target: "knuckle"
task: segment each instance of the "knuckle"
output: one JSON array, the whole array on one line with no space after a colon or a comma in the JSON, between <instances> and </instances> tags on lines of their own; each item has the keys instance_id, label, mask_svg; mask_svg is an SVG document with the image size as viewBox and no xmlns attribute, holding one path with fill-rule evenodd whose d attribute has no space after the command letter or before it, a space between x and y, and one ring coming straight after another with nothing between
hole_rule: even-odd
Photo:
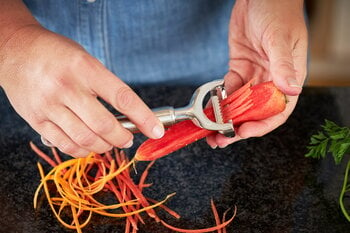
<instances>
[{"instance_id":1,"label":"knuckle","mask_svg":"<svg viewBox=\"0 0 350 233\"><path fill-rule=\"evenodd\" d=\"M83 50L81 51L75 52L71 62L71 72L73 72L77 69L88 69L86 70L92 69L96 69L98 66L97 59L96 59L87 53Z\"/></svg>"},{"instance_id":2,"label":"knuckle","mask_svg":"<svg viewBox=\"0 0 350 233\"><path fill-rule=\"evenodd\" d=\"M65 88L70 88L70 79L69 79L63 74L59 74L55 76L54 77L54 81L53 85L49 85L49 91L51 91L51 93L55 93L62 88L67 89Z\"/></svg>"},{"instance_id":3,"label":"knuckle","mask_svg":"<svg viewBox=\"0 0 350 233\"><path fill-rule=\"evenodd\" d=\"M76 52L75 51L74 56L72 56L71 62L71 66L72 68L81 67L85 67L88 62L89 64L90 56L84 52Z\"/></svg>"},{"instance_id":4,"label":"knuckle","mask_svg":"<svg viewBox=\"0 0 350 233\"><path fill-rule=\"evenodd\" d=\"M119 132L118 133L119 136L114 143L114 147L115 146L119 148L123 148L129 143L133 140L133 135L129 132L123 132L122 130Z\"/></svg>"},{"instance_id":5,"label":"knuckle","mask_svg":"<svg viewBox=\"0 0 350 233\"><path fill-rule=\"evenodd\" d=\"M48 120L39 113L36 111L32 111L34 112L30 112L23 117L27 120L26 121L32 125L41 127L48 123Z\"/></svg>"},{"instance_id":6,"label":"knuckle","mask_svg":"<svg viewBox=\"0 0 350 233\"><path fill-rule=\"evenodd\" d=\"M280 58L276 61L276 62L280 68L290 69L294 70L294 65L288 58L284 58L282 57Z\"/></svg>"},{"instance_id":7,"label":"knuckle","mask_svg":"<svg viewBox=\"0 0 350 233\"><path fill-rule=\"evenodd\" d=\"M69 142L64 142L66 143L63 143L59 145L58 146L59 150L66 154L73 155L73 156L79 152L79 148L75 145L74 144Z\"/></svg>"},{"instance_id":8,"label":"knuckle","mask_svg":"<svg viewBox=\"0 0 350 233\"><path fill-rule=\"evenodd\" d=\"M279 45L282 34L282 30L278 28L271 30L265 32L264 36L270 47L274 47Z\"/></svg>"},{"instance_id":9,"label":"knuckle","mask_svg":"<svg viewBox=\"0 0 350 233\"><path fill-rule=\"evenodd\" d=\"M79 145L83 147L90 147L96 142L97 138L97 137L94 133L90 132L83 132L81 133L76 134L78 135L73 136L73 140Z\"/></svg>"},{"instance_id":10,"label":"knuckle","mask_svg":"<svg viewBox=\"0 0 350 233\"><path fill-rule=\"evenodd\" d=\"M136 101L137 98L135 93L128 87L122 87L117 90L115 100L115 105L117 109L118 110L124 112L122 111L127 111L131 109Z\"/></svg>"},{"instance_id":11,"label":"knuckle","mask_svg":"<svg viewBox=\"0 0 350 233\"><path fill-rule=\"evenodd\" d=\"M114 128L115 120L110 118L111 117L106 117L94 122L94 130L97 134L102 135L109 134Z\"/></svg>"}]
</instances>

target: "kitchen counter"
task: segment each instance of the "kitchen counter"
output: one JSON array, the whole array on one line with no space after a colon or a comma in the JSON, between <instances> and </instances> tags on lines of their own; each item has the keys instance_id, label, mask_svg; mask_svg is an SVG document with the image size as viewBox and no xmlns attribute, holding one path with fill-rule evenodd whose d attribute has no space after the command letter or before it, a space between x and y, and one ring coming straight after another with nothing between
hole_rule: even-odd
<instances>
[{"instance_id":1,"label":"kitchen counter","mask_svg":"<svg viewBox=\"0 0 350 233\"><path fill-rule=\"evenodd\" d=\"M230 225L227 232L273 232L344 233L350 231L350 223L343 217L338 204L338 198L342 183L345 166L345 161L337 167L330 157L323 160L315 160L304 157L310 136L318 130L326 118L343 125L350 126L350 87L335 87L333 88L305 88L295 110L286 123L271 133L261 138L253 138L236 143L224 149L212 149L202 140L157 161L150 172L148 180L154 185L146 190L147 196L161 200L169 193L176 192L175 196L168 201L167 205L178 212L183 217L178 221L159 210L160 215L173 225L188 228L199 228L212 226L214 222L210 208L210 199L214 200L221 215L226 209L237 207L237 217ZM54 217L46 201L42 202L41 208L36 212L33 208L33 194L40 180L36 164L39 158L29 148L28 141L33 141L43 149L38 135L15 113L0 89L0 173L1 177L0 188L0 232L25 232L38 233L73 232L62 227ZM134 88L151 107L167 105L181 106L186 105L195 87L183 86L179 87L159 87ZM122 221L95 216L89 226L85 227L83 232L124 232ZM149 220L147 226L140 226L140 233L170 232L159 224ZM138 135L134 147L125 152L131 156L135 151L136 146L144 140L144 136Z\"/></svg>"}]
</instances>

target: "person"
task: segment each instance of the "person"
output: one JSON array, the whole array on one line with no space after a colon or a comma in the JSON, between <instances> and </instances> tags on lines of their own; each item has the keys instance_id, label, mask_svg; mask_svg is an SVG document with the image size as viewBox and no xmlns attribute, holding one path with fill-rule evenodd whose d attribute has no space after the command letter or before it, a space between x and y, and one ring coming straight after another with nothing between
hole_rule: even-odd
<instances>
[{"instance_id":1,"label":"person","mask_svg":"<svg viewBox=\"0 0 350 233\"><path fill-rule=\"evenodd\" d=\"M89 151L102 153L114 147L127 148L133 145L133 134L121 126L114 116L99 102L98 97L106 101L136 124L142 133L151 138L160 138L164 133L163 126L144 102L134 92L128 85L134 83L188 82L193 84L196 79L197 84L224 76L226 88L232 92L254 77L257 83L272 80L277 87L288 96L289 102L284 112L265 120L245 123L239 127L234 138L227 138L219 134L208 137L207 142L212 148L223 147L245 138L262 136L284 123L295 107L306 76L307 50L307 31L305 23L302 0L237 0L234 4L231 0L213 1L170 1L160 0L146 1L78 0L55 1L25 0L0 0L0 84L14 108L29 124L36 131L63 152L78 157L87 155Z\"/></svg>"}]
</instances>

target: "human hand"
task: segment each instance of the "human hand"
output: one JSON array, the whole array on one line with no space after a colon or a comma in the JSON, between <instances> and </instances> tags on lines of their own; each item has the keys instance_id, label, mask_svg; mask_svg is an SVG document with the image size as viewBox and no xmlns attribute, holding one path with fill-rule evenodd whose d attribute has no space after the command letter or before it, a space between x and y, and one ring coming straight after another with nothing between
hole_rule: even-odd
<instances>
[{"instance_id":1,"label":"human hand","mask_svg":"<svg viewBox=\"0 0 350 233\"><path fill-rule=\"evenodd\" d=\"M118 122L113 114L109 111L97 100L98 96L110 104L117 110L125 115L147 136L153 138L158 138L162 136L164 130L162 125L142 100L125 84L108 70L96 59L91 56L78 44L64 37L51 32L38 25L31 25L18 30L0 49L0 83L14 108L36 131L63 152L77 157L86 156L90 151L101 153L108 151L114 146L122 148L131 147L134 136Z\"/></svg>"},{"instance_id":2,"label":"human hand","mask_svg":"<svg viewBox=\"0 0 350 233\"><path fill-rule=\"evenodd\" d=\"M230 56L229 67L229 71L225 76L225 84L229 93L237 89L254 77L257 83L273 80L272 81L281 91L287 95L288 103L285 110L279 114L264 120L244 123L238 127L234 138L227 138L220 134L212 135L206 139L208 143L212 148L220 147L223 148L230 144L239 140L251 137L257 137L265 135L285 122L295 107L306 76L307 50L307 33L303 11L303 0L297 0L292 1L286 0L263 0L259 1L237 0L231 15L229 30L229 50Z\"/></svg>"}]
</instances>

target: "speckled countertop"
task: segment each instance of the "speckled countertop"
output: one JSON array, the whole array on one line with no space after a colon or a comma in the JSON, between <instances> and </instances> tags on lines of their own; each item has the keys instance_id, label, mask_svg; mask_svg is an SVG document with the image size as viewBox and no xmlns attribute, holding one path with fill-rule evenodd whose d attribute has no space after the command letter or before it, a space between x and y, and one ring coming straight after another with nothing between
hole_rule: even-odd
<instances>
[{"instance_id":1,"label":"speckled countertop","mask_svg":"<svg viewBox=\"0 0 350 233\"><path fill-rule=\"evenodd\" d=\"M173 191L177 193L167 204L182 215L181 220L174 220L163 213L159 213L172 224L186 228L207 227L213 224L210 206L210 198L214 199L220 213L236 205L238 209L237 217L228 229L228 232L310 232L342 233L350 232L350 225L341 214L337 203L345 165L335 166L331 158L320 161L304 158L310 135L316 132L326 118L344 125L350 125L350 87L342 88L305 88L295 111L285 124L273 132L261 138L254 138L239 142L227 148L213 150L202 141L189 146L157 161L150 172L149 180L154 185L147 190L147 195L160 200ZM30 139L39 144L39 137L11 108L3 92L0 89L0 232L26 232L37 233L74 232L61 227L52 214L45 200L38 212L33 209L33 194L39 182L39 176L36 166L38 159L28 146ZM185 105L193 92L194 87L144 87L135 89L151 107L167 105L180 106ZM83 232L125 232L122 223L113 219L95 217ZM140 233L170 232L158 224L150 221L146 226L140 226ZM127 151L129 155L133 154L136 146L144 139L138 135L135 147Z\"/></svg>"}]
</instances>

